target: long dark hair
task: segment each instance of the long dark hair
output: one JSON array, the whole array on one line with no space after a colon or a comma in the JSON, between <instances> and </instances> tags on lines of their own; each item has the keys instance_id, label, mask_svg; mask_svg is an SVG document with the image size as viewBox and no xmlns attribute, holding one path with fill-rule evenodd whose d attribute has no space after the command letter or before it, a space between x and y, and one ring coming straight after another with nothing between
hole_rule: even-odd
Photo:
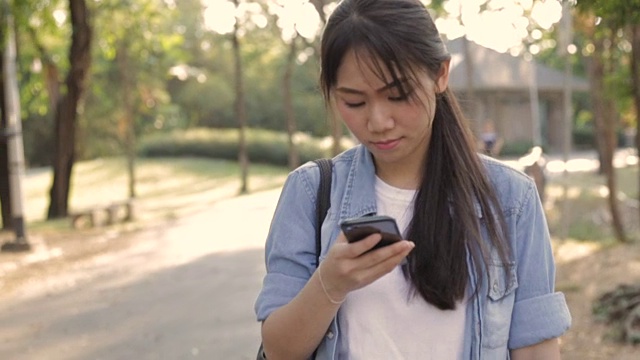
<instances>
[{"instance_id":1,"label":"long dark hair","mask_svg":"<svg viewBox=\"0 0 640 360\"><path fill-rule=\"evenodd\" d=\"M501 261L506 264L510 247L505 232L505 221L495 190L491 185L480 157L476 154L474 137L455 97L448 88L436 95L435 115L420 186L415 197L414 214L406 236L417 244L404 268L405 275L412 282L414 291L439 309L454 309L457 301L463 299L470 280L467 253L471 256L473 266L481 282L491 258L491 248L496 249ZM372 57L374 71L384 80L383 69L387 69L394 83L400 84L400 93L407 94L406 83L419 83L416 78L419 71L426 71L435 79L443 63L451 58L430 15L419 0L343 0L329 18L322 37L320 82L326 101L330 101L332 89L336 86L338 69L346 53L352 50ZM480 221L484 221L490 242L486 243L482 237ZM413 80L404 83L401 79ZM479 287L476 283L474 295Z\"/></svg>"}]
</instances>

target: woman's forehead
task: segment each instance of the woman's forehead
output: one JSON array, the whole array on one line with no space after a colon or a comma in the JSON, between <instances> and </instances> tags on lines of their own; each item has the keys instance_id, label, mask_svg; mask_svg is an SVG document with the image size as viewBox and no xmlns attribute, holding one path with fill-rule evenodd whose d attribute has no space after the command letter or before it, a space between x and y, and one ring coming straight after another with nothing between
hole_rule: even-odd
<instances>
[{"instance_id":1,"label":"woman's forehead","mask_svg":"<svg viewBox=\"0 0 640 360\"><path fill-rule=\"evenodd\" d=\"M361 50L356 50L352 49L347 52L343 58L340 68L351 71L358 71L369 78L376 78L385 85L398 80L399 74L402 73L399 69L397 64L390 61L383 60L380 56L373 54L369 51L360 49Z\"/></svg>"},{"instance_id":2,"label":"woman's forehead","mask_svg":"<svg viewBox=\"0 0 640 360\"><path fill-rule=\"evenodd\" d=\"M418 66L407 63L403 64L399 64L391 60L386 61L379 56L374 54L367 50L359 49L351 49L345 53L338 70L336 82L340 82L340 78L351 77L359 75L367 79L372 87L376 88L391 85L397 85L402 86L410 81L414 83L424 81L424 75L431 79L429 71Z\"/></svg>"}]
</instances>

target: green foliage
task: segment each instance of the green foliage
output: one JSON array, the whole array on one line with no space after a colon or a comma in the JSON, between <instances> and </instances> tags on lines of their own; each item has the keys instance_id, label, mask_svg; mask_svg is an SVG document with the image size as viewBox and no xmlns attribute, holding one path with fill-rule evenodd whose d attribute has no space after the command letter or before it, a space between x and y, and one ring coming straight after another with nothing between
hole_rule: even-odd
<instances>
[{"instance_id":1,"label":"green foliage","mask_svg":"<svg viewBox=\"0 0 640 360\"><path fill-rule=\"evenodd\" d=\"M53 126L51 117L39 116L33 116L30 120L22 123L25 161L28 167L36 167L47 166L51 164L52 158L53 139L50 135L50 131Z\"/></svg>"},{"instance_id":2,"label":"green foliage","mask_svg":"<svg viewBox=\"0 0 640 360\"><path fill-rule=\"evenodd\" d=\"M547 218L551 234L556 237L564 237L582 241L596 241L602 244L611 244L616 242L611 225L606 189L606 178L594 170L585 172L579 171L565 174L550 172L545 193L548 197L545 204ZM634 165L616 169L619 199L625 199L619 203L621 213L624 218L625 227L631 238L637 239L640 234L637 219L637 211L633 211L634 207L632 199L637 198L638 190L638 169Z\"/></svg>"},{"instance_id":3,"label":"green foliage","mask_svg":"<svg viewBox=\"0 0 640 360\"><path fill-rule=\"evenodd\" d=\"M619 27L631 24L640 24L640 0L578 0L576 7L579 11L584 12L592 11L597 16L607 19Z\"/></svg>"},{"instance_id":4,"label":"green foliage","mask_svg":"<svg viewBox=\"0 0 640 360\"><path fill-rule=\"evenodd\" d=\"M505 143L500 151L500 156L513 157L518 156L522 156L529 152L533 146L533 143L530 141L517 141L513 142L509 142Z\"/></svg>"},{"instance_id":5,"label":"green foliage","mask_svg":"<svg viewBox=\"0 0 640 360\"><path fill-rule=\"evenodd\" d=\"M166 1L162 0L103 0L90 3L94 32L91 73L78 120L77 159L85 159L122 154L128 112L124 109L123 96L126 87L137 137L158 131L196 127L236 127L234 112L235 89L229 37L205 29L203 21L203 3L199 0ZM70 31L67 2L63 0L27 0L13 2L19 46L19 77L26 152L29 164L48 165L52 147L51 136L53 128L54 103L50 96L50 89L65 91L63 84L68 66L67 54L70 41ZM285 129L282 93L282 79L286 50L275 17L265 11L269 23L264 29L247 22L241 39L249 126L280 131ZM317 58L312 51L314 44L307 44L299 50L307 56L299 59L292 79L294 108L298 130L320 136L328 134L329 127L322 97L317 90ZM52 82L47 83L48 70L53 70Z\"/></svg>"},{"instance_id":6,"label":"green foliage","mask_svg":"<svg viewBox=\"0 0 640 360\"><path fill-rule=\"evenodd\" d=\"M595 131L592 126L586 126L582 127L576 128L573 131L572 138L573 144L576 149L584 150L589 149L597 149L595 137Z\"/></svg>"},{"instance_id":7,"label":"green foliage","mask_svg":"<svg viewBox=\"0 0 640 360\"><path fill-rule=\"evenodd\" d=\"M593 150L597 149L596 136L595 129L591 126L584 126L586 127L575 128L573 131L572 138L573 144L575 149L580 150ZM621 130L616 131L616 136L618 147L622 147L626 145L626 140L624 136L624 132Z\"/></svg>"},{"instance_id":8,"label":"green foliage","mask_svg":"<svg viewBox=\"0 0 640 360\"><path fill-rule=\"evenodd\" d=\"M130 93L137 136L142 138L155 132L202 127L219 128L236 126L234 111L235 90L229 37L212 32L204 27L202 0L101 0L89 2L92 12L95 38L91 71L78 131L78 158L86 159L123 153L123 133L122 128L123 110L122 93L123 85L117 57L126 48L130 78L126 81L132 88ZM70 29L66 0L14 0L20 48L19 54L20 84L26 150L31 164L47 164L51 141L41 141L50 137L52 112L45 80L44 59L49 59L58 67L60 83L66 72ZM265 10L263 15L269 20L264 28L257 26L249 19L244 22L241 36L248 123L250 127L284 132L285 126L282 93L282 82L287 46L282 40L276 16ZM298 131L322 137L330 133L323 98L317 87L318 63L313 44L301 44L292 82L294 109ZM612 81L624 120L631 124L631 103L628 99L628 73L621 73ZM554 48L541 46L544 61L561 67L562 63ZM502 153L521 154L527 152L531 144L506 144ZM584 74L583 60L579 51L573 58L575 75ZM444 13L444 1L425 1L437 13ZM556 41L556 28L544 33L540 41ZM581 51L588 43L576 31L576 45ZM577 112L583 112L589 101L578 105ZM266 10L266 0L256 0ZM184 70L183 76L177 75L180 69ZM590 4L606 1L585 1Z\"/></svg>"},{"instance_id":9,"label":"green foliage","mask_svg":"<svg viewBox=\"0 0 640 360\"><path fill-rule=\"evenodd\" d=\"M594 239L607 239L610 235L606 228L605 228L600 224L595 223L589 219L582 220L576 220L569 228L568 233L568 237L574 239L582 241L591 241Z\"/></svg>"},{"instance_id":10,"label":"green foliage","mask_svg":"<svg viewBox=\"0 0 640 360\"><path fill-rule=\"evenodd\" d=\"M59 20L67 16L66 1L58 0L26 0L22 1L12 1L12 11L14 16L18 51L17 59L22 118L28 121L32 116L37 119L50 113L50 101L45 80L47 73L47 63L57 67L58 76L57 81L61 81L68 68L68 60L67 53L70 42L71 29L60 24Z\"/></svg>"},{"instance_id":11,"label":"green foliage","mask_svg":"<svg viewBox=\"0 0 640 360\"><path fill-rule=\"evenodd\" d=\"M195 128L187 130L177 130L169 132L161 132L148 136L141 141L138 150L139 155L145 157L201 157L233 160L237 160L239 132L237 129L217 129ZM247 140L250 162L286 166L288 162L288 141L285 133L260 129L247 129ZM329 156L329 148L324 140L299 133L297 142L302 162Z\"/></svg>"},{"instance_id":12,"label":"green foliage","mask_svg":"<svg viewBox=\"0 0 640 360\"><path fill-rule=\"evenodd\" d=\"M181 48L184 38L175 32L174 25L176 12L169 8L165 2L158 0L103 0L94 4L95 20L95 32L102 35L97 38L93 53L92 85L86 99L86 111L81 121L81 140L79 157L83 159L120 154L124 151L123 145L129 116L133 117L133 128L138 137L158 128L166 128L185 127L186 123L180 108L172 103L172 99L167 90L167 82L170 69L175 63L189 57ZM131 104L130 115L126 111L124 105L126 99ZM130 16L134 10L140 16Z\"/></svg>"}]
</instances>

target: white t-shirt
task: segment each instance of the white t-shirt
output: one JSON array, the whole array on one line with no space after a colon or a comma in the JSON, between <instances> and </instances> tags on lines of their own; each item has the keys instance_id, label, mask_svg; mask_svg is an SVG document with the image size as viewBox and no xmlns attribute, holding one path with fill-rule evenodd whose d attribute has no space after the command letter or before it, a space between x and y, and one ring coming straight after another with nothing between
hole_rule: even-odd
<instances>
[{"instance_id":1,"label":"white t-shirt","mask_svg":"<svg viewBox=\"0 0 640 360\"><path fill-rule=\"evenodd\" d=\"M420 296L410 296L411 285L405 278L399 265L391 272L366 287L350 292L338 313L341 338L338 358L351 360L368 359L418 359L422 360L461 359L463 347L466 303L458 303L455 310L443 311L428 303ZM387 215L395 218L402 233L406 235L408 225L413 215L413 200L417 191L395 188L376 178L375 187L378 215Z\"/></svg>"}]
</instances>

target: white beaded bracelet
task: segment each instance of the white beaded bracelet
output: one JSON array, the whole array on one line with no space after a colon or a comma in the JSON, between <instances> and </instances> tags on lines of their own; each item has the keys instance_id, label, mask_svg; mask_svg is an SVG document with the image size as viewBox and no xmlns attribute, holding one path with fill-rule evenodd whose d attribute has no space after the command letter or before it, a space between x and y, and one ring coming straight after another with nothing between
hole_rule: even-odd
<instances>
[{"instance_id":1,"label":"white beaded bracelet","mask_svg":"<svg viewBox=\"0 0 640 360\"><path fill-rule=\"evenodd\" d=\"M346 297L339 301L333 300L326 289L326 288L322 279L321 268L323 266L319 266L318 269L318 276L322 289L325 294L327 298L332 304L339 305L343 303L346 299Z\"/></svg>"}]
</instances>

